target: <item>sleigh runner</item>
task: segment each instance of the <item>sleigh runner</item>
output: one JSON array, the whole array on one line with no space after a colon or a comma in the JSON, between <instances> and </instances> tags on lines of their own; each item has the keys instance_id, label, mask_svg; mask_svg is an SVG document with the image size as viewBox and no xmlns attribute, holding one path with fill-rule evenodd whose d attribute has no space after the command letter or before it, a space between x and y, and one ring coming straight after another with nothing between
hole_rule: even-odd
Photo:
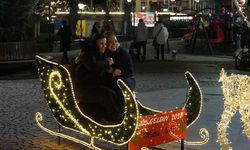
<instances>
[{"instance_id":1,"label":"sleigh runner","mask_svg":"<svg viewBox=\"0 0 250 150\"><path fill-rule=\"evenodd\" d=\"M37 68L38 74L43 88L44 96L53 116L59 125L67 129L89 136L91 139L90 143L84 141L61 133L50 130L41 124L42 120L42 114L39 112L36 113L35 118L38 126L43 130L49 134L68 139L86 146L92 149L100 149L94 145L94 139L99 139L118 145L126 145L134 136L139 124L139 118L145 116L162 113L161 111L154 110L144 106L135 98L135 96L122 80L118 80L117 83L123 93L125 104L125 108L124 117L121 123L109 125L105 125L101 124L87 116L78 106L77 94L74 89L75 87L71 69L70 68L45 59L39 56L36 56ZM191 126L199 117L202 106L202 95L199 86L190 72L186 72L185 75L188 84L187 93L187 97L186 104L182 107L187 110L187 128ZM203 144L207 142L209 134L205 129L201 129L201 136L202 140L194 143L190 142L186 142L186 144Z\"/></svg>"}]
</instances>

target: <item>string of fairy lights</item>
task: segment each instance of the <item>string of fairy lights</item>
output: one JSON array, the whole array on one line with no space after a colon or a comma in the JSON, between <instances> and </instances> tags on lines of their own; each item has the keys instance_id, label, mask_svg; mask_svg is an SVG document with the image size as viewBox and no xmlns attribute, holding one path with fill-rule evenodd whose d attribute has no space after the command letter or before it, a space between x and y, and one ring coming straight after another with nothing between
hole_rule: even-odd
<instances>
[{"instance_id":1,"label":"string of fairy lights","mask_svg":"<svg viewBox=\"0 0 250 150\"><path fill-rule=\"evenodd\" d=\"M187 128L188 128L197 121L200 116L202 109L202 102L203 96L200 88L198 83L190 72L186 71L185 76L187 80L188 87L187 92L187 101L185 106L183 107L187 109ZM201 136L202 140L193 141L189 141L185 140L184 143L187 145L202 145L206 144L209 140L209 133L206 128L201 128L199 131L199 135Z\"/></svg>"},{"instance_id":2,"label":"string of fairy lights","mask_svg":"<svg viewBox=\"0 0 250 150\"><path fill-rule=\"evenodd\" d=\"M248 19L247 18L247 17L244 12L245 6L244 8L245 2L245 0L241 0L241 2L238 1L240 0L233 0L234 5L236 9L237 9L240 16L240 17L244 19L244 20L247 24L250 29L250 23Z\"/></svg>"},{"instance_id":3,"label":"string of fairy lights","mask_svg":"<svg viewBox=\"0 0 250 150\"><path fill-rule=\"evenodd\" d=\"M123 145L129 142L135 134L139 124L139 117L160 113L161 111L154 110L143 106L140 102L135 99L135 95L130 90L120 79L118 84L124 94L125 106L125 116L123 120L120 124L110 125L103 125L90 118L84 114L77 104L78 104L74 91L72 78L69 71L66 67L45 59L39 56L36 56L39 77L42 84L44 96L51 111L58 124L65 128L91 137L91 142L89 143L83 141L61 133L58 133L48 129L41 124L42 118L42 114L39 112L36 113L36 121L38 126L43 130L49 134L62 137L84 145L92 149L97 149L94 145L94 138L100 139L116 145ZM202 107L202 98L201 91L196 81L190 72L186 72L185 75L188 82L188 91L186 104L183 108L187 109L187 125L188 127L194 123L199 118ZM201 141L185 141L186 144L193 145L199 145L207 143L209 139L209 135L206 129L202 128L200 134L203 140Z\"/></svg>"},{"instance_id":4,"label":"string of fairy lights","mask_svg":"<svg viewBox=\"0 0 250 150\"><path fill-rule=\"evenodd\" d=\"M227 128L228 130L232 118L238 110L241 115L241 119L243 126L243 132L248 138L250 141L250 101L249 103L250 95L250 87L249 89L250 81L250 77L246 75L234 74L229 75L228 77L224 70L222 68L219 81L222 83L222 89L224 97L224 109L220 120L217 124L217 131L218 141L222 150L228 150L232 149L232 148L228 139L229 133L227 133Z\"/></svg>"},{"instance_id":5,"label":"string of fairy lights","mask_svg":"<svg viewBox=\"0 0 250 150\"><path fill-rule=\"evenodd\" d=\"M125 100L126 107L125 108L125 115L124 119L120 124L110 125L103 125L96 122L87 116L83 113L81 111L77 105L77 102L74 95L72 83L70 75L66 68L62 66L52 62L46 60L38 56L37 55L38 73L43 87L45 98L52 113L58 123L64 127L89 136L107 141L114 144L119 145L123 145L127 143L134 135L138 125L138 121L139 113L137 104L134 97L132 93L126 85L121 81L118 82L118 84L121 88L123 92ZM48 131L47 129L43 131ZM123 133L126 132L126 134Z\"/></svg>"},{"instance_id":6,"label":"string of fairy lights","mask_svg":"<svg viewBox=\"0 0 250 150\"><path fill-rule=\"evenodd\" d=\"M250 81L250 77L246 75L234 74L229 75L228 77L223 68L221 71L219 83L220 81L222 84L222 89L224 97L224 109L220 120L217 124L217 134L218 140L217 142L219 143L222 150L231 150L232 148L230 145L229 138L228 140L229 133L227 133L227 128L228 130L232 118L238 110L241 115L241 119L243 126L243 132L248 138L250 141L250 105L249 101L250 97L250 90L249 85ZM250 29L250 23L246 16L244 12L245 7L244 9L245 0L234 0L233 2L235 7L238 11L239 16L244 19Z\"/></svg>"},{"instance_id":7,"label":"string of fairy lights","mask_svg":"<svg viewBox=\"0 0 250 150\"><path fill-rule=\"evenodd\" d=\"M38 111L35 115L35 119L38 126L44 131L50 134L55 136L64 138L75 142L83 145L89 148L96 150L101 150L101 149L97 147L92 143L88 143L82 140L80 140L71 136L56 132L51 130L44 127L40 122L43 121L43 118L41 113L39 112Z\"/></svg>"}]
</instances>

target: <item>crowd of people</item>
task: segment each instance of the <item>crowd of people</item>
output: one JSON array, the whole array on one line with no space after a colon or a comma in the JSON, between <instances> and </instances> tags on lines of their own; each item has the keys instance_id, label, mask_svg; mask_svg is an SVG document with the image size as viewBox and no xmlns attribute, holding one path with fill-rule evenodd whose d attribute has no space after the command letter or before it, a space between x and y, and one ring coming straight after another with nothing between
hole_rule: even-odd
<instances>
[{"instance_id":1,"label":"crowd of people","mask_svg":"<svg viewBox=\"0 0 250 150\"><path fill-rule=\"evenodd\" d=\"M148 30L144 20L143 19L139 19L139 23L135 29L133 36L134 36L133 48L136 48L136 59L143 62L146 61L147 44L148 34ZM167 28L161 20L160 20L155 23L155 26L153 30L153 37L156 39L154 43L154 47L156 51L155 59L158 60L161 53L161 59L164 60L164 53L165 45L166 45L169 33ZM67 21L63 21L63 24L61 29L60 27L58 34L60 37L60 49L63 53L61 62L65 64L69 63L67 53L70 49L70 44L72 33L69 27L66 22ZM89 38L93 38L96 34L102 34L106 36L110 34L115 34L115 32L112 25L112 22L108 21L103 21L102 25L101 27L101 23L97 21L93 25L90 33Z\"/></svg>"}]
</instances>

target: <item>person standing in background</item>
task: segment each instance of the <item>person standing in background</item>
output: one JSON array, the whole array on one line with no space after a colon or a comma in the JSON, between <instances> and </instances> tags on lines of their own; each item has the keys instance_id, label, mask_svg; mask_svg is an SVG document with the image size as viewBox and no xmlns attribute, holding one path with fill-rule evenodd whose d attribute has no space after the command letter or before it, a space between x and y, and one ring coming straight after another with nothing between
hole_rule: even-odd
<instances>
[{"instance_id":1,"label":"person standing in background","mask_svg":"<svg viewBox=\"0 0 250 150\"><path fill-rule=\"evenodd\" d=\"M164 45L166 44L168 37L169 34L167 29L161 21L159 21L156 25L153 31L153 37L156 37L156 50L157 50L156 54L155 59L159 60L159 53L161 49L161 59L164 60Z\"/></svg>"},{"instance_id":2,"label":"person standing in background","mask_svg":"<svg viewBox=\"0 0 250 150\"><path fill-rule=\"evenodd\" d=\"M100 22L95 22L93 25L92 29L91 30L91 37L94 37L96 33L97 34L100 34L101 32L101 27Z\"/></svg>"},{"instance_id":3,"label":"person standing in background","mask_svg":"<svg viewBox=\"0 0 250 150\"><path fill-rule=\"evenodd\" d=\"M146 52L147 36L147 28L145 24L143 19L139 19L138 27L136 28L135 33L135 38L137 46L137 57L138 61L140 61L140 57L141 47L143 48L142 61L145 61L146 57Z\"/></svg>"},{"instance_id":4,"label":"person standing in background","mask_svg":"<svg viewBox=\"0 0 250 150\"><path fill-rule=\"evenodd\" d=\"M60 37L60 51L63 52L61 62L67 64L69 63L68 58L67 51L69 51L71 47L71 40L72 32L69 26L68 26L66 21L64 19L62 27L59 29L58 34Z\"/></svg>"},{"instance_id":5,"label":"person standing in background","mask_svg":"<svg viewBox=\"0 0 250 150\"><path fill-rule=\"evenodd\" d=\"M103 21L103 24L101 29L101 33L105 35L106 36L111 34L115 34L114 33L113 29L110 23L110 21Z\"/></svg>"},{"instance_id":6,"label":"person standing in background","mask_svg":"<svg viewBox=\"0 0 250 150\"><path fill-rule=\"evenodd\" d=\"M159 21L155 22L155 25L153 30L153 41L152 41L152 45L154 47L155 50L158 44L156 43L156 37L158 35L158 32L160 32L161 26L160 26ZM155 32L158 31L156 35ZM156 59L156 56L155 56ZM159 31L158 31L159 30Z\"/></svg>"},{"instance_id":7,"label":"person standing in background","mask_svg":"<svg viewBox=\"0 0 250 150\"><path fill-rule=\"evenodd\" d=\"M248 32L248 28L249 30L247 23L244 19L241 20L242 24L242 28L241 39L241 48L245 48L247 45L247 41L248 35L247 37Z\"/></svg>"},{"instance_id":8,"label":"person standing in background","mask_svg":"<svg viewBox=\"0 0 250 150\"><path fill-rule=\"evenodd\" d=\"M234 42L235 50L241 49L241 37L243 29L242 23L241 21L241 17L237 16L239 17L236 17L236 21L235 21L233 29L234 35Z\"/></svg>"}]
</instances>

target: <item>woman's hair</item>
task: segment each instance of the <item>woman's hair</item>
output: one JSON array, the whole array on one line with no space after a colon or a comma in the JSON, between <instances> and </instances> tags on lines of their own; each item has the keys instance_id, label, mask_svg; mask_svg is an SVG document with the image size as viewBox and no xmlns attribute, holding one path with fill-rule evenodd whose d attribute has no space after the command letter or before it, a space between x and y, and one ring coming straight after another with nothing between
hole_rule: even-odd
<instances>
[{"instance_id":1,"label":"woman's hair","mask_svg":"<svg viewBox=\"0 0 250 150\"><path fill-rule=\"evenodd\" d=\"M91 43L93 42L91 40L87 38L83 38L83 40L79 41L79 45L81 48L82 53L84 53L90 50L92 46Z\"/></svg>"},{"instance_id":2,"label":"woman's hair","mask_svg":"<svg viewBox=\"0 0 250 150\"><path fill-rule=\"evenodd\" d=\"M108 33L106 37L107 39L108 42L110 38L115 37L117 38L115 34L111 33L109 33L109 35Z\"/></svg>"},{"instance_id":3,"label":"woman's hair","mask_svg":"<svg viewBox=\"0 0 250 150\"><path fill-rule=\"evenodd\" d=\"M102 34L95 34L93 38L93 44L95 44L96 45L99 39L107 38Z\"/></svg>"},{"instance_id":4,"label":"woman's hair","mask_svg":"<svg viewBox=\"0 0 250 150\"><path fill-rule=\"evenodd\" d=\"M103 34L95 34L92 40L92 45L95 50L98 50L98 45L97 44L98 40L106 38Z\"/></svg>"},{"instance_id":5,"label":"woman's hair","mask_svg":"<svg viewBox=\"0 0 250 150\"><path fill-rule=\"evenodd\" d=\"M94 27L100 22L96 22L93 24L93 28Z\"/></svg>"},{"instance_id":6,"label":"woman's hair","mask_svg":"<svg viewBox=\"0 0 250 150\"><path fill-rule=\"evenodd\" d=\"M116 38L118 46L119 48L120 44L118 40L116 35L112 33L106 36L107 40L107 44L109 42L111 38Z\"/></svg>"}]
</instances>

